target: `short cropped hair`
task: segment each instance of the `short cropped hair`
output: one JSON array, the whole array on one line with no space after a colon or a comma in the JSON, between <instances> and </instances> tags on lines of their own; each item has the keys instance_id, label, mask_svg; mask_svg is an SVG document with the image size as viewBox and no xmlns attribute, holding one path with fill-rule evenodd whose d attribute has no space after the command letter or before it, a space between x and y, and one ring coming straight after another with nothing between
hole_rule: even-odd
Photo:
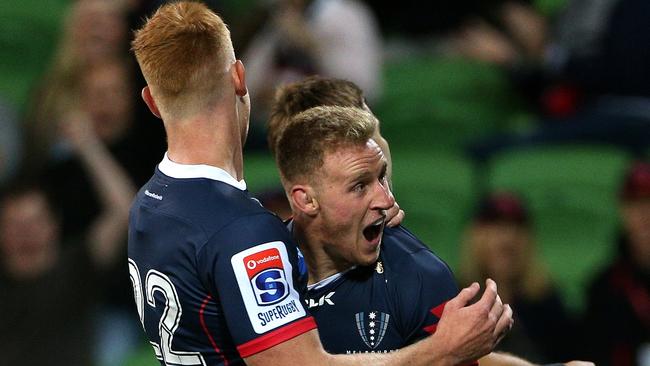
<instances>
[{"instance_id":1,"label":"short cropped hair","mask_svg":"<svg viewBox=\"0 0 650 366\"><path fill-rule=\"evenodd\" d=\"M152 17L148 19L142 28L136 31L132 47L146 81L151 87L157 102L163 104L158 107L169 113L183 109L188 102L192 104L206 102L205 98L213 98L218 95L222 82L230 64L234 61L234 52L228 28L221 18L202 3L189 1L178 1L161 6Z\"/></svg>"},{"instance_id":2,"label":"short cropped hair","mask_svg":"<svg viewBox=\"0 0 650 366\"><path fill-rule=\"evenodd\" d=\"M310 109L293 117L284 130L277 145L277 152L276 157L282 178L288 182L295 182L299 179L303 179L317 175L319 168L323 165L325 154L344 147L364 146L373 135L378 125L377 119L370 113L362 109L357 108L330 106L323 106Z\"/></svg>"},{"instance_id":3,"label":"short cropped hair","mask_svg":"<svg viewBox=\"0 0 650 366\"><path fill-rule=\"evenodd\" d=\"M281 87L276 93L268 123L267 140L270 151L274 156L276 152L276 146L285 127L293 117L299 113L318 106L334 106L364 108L364 99L362 90L353 82L341 79L329 78L318 76L311 76L300 81Z\"/></svg>"}]
</instances>

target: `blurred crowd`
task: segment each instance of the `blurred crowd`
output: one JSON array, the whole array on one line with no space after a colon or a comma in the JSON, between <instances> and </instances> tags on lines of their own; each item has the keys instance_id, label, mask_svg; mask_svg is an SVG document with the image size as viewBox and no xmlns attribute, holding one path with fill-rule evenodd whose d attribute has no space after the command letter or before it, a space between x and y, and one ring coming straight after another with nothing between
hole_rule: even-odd
<instances>
[{"instance_id":1,"label":"blurred crowd","mask_svg":"<svg viewBox=\"0 0 650 366\"><path fill-rule=\"evenodd\" d=\"M312 0L212 1L204 1L224 17L232 32L237 54L243 58L252 105L251 128L247 150L266 153L266 123L276 87L316 74L353 81L363 90L368 106L380 106L386 93L385 65L414 55L477 62L499 70L527 113L531 128L507 130L467 138L455 151L475 163L478 172L497 154L540 146L571 144L607 145L629 156L626 172L618 177L618 197L620 235L611 245L610 260L584 289L585 310L577 314L569 309L536 244L533 212L519 192L496 192L477 185L480 198L472 213L463 218L467 225L463 241L443 244L457 247L461 260L456 272L461 285L491 277L497 281L502 299L514 306L516 326L499 348L540 363L584 358L600 365L650 365L650 162L650 2L646 0L558 0L557 11L544 11L538 0L463 0L431 3L432 11L415 1ZM126 271L126 234L130 202L137 189L149 179L166 146L162 123L149 113L139 95L145 83L129 50L131 33L163 0L77 0L68 2L60 36L48 65L21 105L13 105L0 93L0 328L0 364L123 365L144 342ZM271 191L255 193L273 210L287 213L283 195ZM401 121L382 119L382 125L399 126Z\"/></svg>"}]
</instances>

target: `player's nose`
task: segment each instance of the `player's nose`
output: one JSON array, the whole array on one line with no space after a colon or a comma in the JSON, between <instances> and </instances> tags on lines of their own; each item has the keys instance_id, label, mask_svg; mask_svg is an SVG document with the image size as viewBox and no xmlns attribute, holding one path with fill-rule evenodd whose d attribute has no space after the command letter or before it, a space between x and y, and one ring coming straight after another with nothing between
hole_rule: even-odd
<instances>
[{"instance_id":1,"label":"player's nose","mask_svg":"<svg viewBox=\"0 0 650 366\"><path fill-rule=\"evenodd\" d=\"M373 194L374 194L373 199L373 204L371 208L381 210L387 210L391 208L395 203L394 197L391 193L388 188L383 185L378 183L375 186Z\"/></svg>"}]
</instances>

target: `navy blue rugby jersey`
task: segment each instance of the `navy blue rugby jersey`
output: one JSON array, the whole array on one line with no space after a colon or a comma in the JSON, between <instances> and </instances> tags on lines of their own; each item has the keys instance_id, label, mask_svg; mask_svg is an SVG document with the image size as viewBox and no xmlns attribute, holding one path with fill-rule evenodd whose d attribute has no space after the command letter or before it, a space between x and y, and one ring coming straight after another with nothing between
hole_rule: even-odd
<instances>
[{"instance_id":1,"label":"navy blue rugby jersey","mask_svg":"<svg viewBox=\"0 0 650 366\"><path fill-rule=\"evenodd\" d=\"M165 157L150 180L138 193L130 213L128 254L130 274L139 315L156 356L163 365L214 365L243 364L241 359L250 356L315 328L314 320L305 309L301 295L294 285L298 277L297 248L281 220L263 208L245 189L245 183L237 181L220 168L201 165L192 166L176 164Z\"/></svg>"},{"instance_id":2,"label":"navy blue rugby jersey","mask_svg":"<svg viewBox=\"0 0 650 366\"><path fill-rule=\"evenodd\" d=\"M332 276L309 287L305 301L318 326L320 337L325 349L332 353L380 353L390 352L406 346L434 332L445 303L457 295L458 289L453 275L448 266L411 233L401 226L396 228L385 228L379 258L374 266L353 268L345 272Z\"/></svg>"}]
</instances>

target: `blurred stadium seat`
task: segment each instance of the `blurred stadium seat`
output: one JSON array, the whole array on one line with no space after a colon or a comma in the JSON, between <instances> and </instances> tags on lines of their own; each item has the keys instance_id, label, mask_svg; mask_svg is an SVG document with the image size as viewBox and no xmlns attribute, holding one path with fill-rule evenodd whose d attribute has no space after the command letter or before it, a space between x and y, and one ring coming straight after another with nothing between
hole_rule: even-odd
<instances>
[{"instance_id":1,"label":"blurred stadium seat","mask_svg":"<svg viewBox=\"0 0 650 366\"><path fill-rule=\"evenodd\" d=\"M415 150L393 149L393 179L394 191L399 204L407 212L404 224L453 268L458 263L458 246L468 213L473 207L476 197L473 185L473 173L471 163L458 155L448 152L437 152L429 150Z\"/></svg>"},{"instance_id":2,"label":"blurred stadium seat","mask_svg":"<svg viewBox=\"0 0 650 366\"><path fill-rule=\"evenodd\" d=\"M629 158L625 153L608 147L596 146L563 146L534 148L502 153L491 160L487 176L487 188L492 191L508 190L518 192L528 201L534 223L538 246L556 280L563 289L569 305L579 309L585 283L613 250L618 226L617 195L620 182Z\"/></svg>"},{"instance_id":3,"label":"blurred stadium seat","mask_svg":"<svg viewBox=\"0 0 650 366\"><path fill-rule=\"evenodd\" d=\"M494 66L460 59L447 58L411 57L388 63L385 67L385 82L384 93L377 106L371 106L382 123L382 133L390 142L392 146L434 146L438 148L457 148L472 139L509 128L514 116L521 115L521 101L513 94L506 76L502 70Z\"/></svg>"},{"instance_id":4,"label":"blurred stadium seat","mask_svg":"<svg viewBox=\"0 0 650 366\"><path fill-rule=\"evenodd\" d=\"M244 159L244 177L249 191L254 195L268 189L282 188L277 168L276 168L274 160L268 152L246 152Z\"/></svg>"},{"instance_id":5,"label":"blurred stadium seat","mask_svg":"<svg viewBox=\"0 0 650 366\"><path fill-rule=\"evenodd\" d=\"M58 40L64 13L69 1L60 0L46 1L27 0L23 1L13 0L5 0L0 3L0 47L2 54L0 58L0 94L5 97L19 109L23 108L29 93L34 84L43 73L49 62Z\"/></svg>"}]
</instances>

